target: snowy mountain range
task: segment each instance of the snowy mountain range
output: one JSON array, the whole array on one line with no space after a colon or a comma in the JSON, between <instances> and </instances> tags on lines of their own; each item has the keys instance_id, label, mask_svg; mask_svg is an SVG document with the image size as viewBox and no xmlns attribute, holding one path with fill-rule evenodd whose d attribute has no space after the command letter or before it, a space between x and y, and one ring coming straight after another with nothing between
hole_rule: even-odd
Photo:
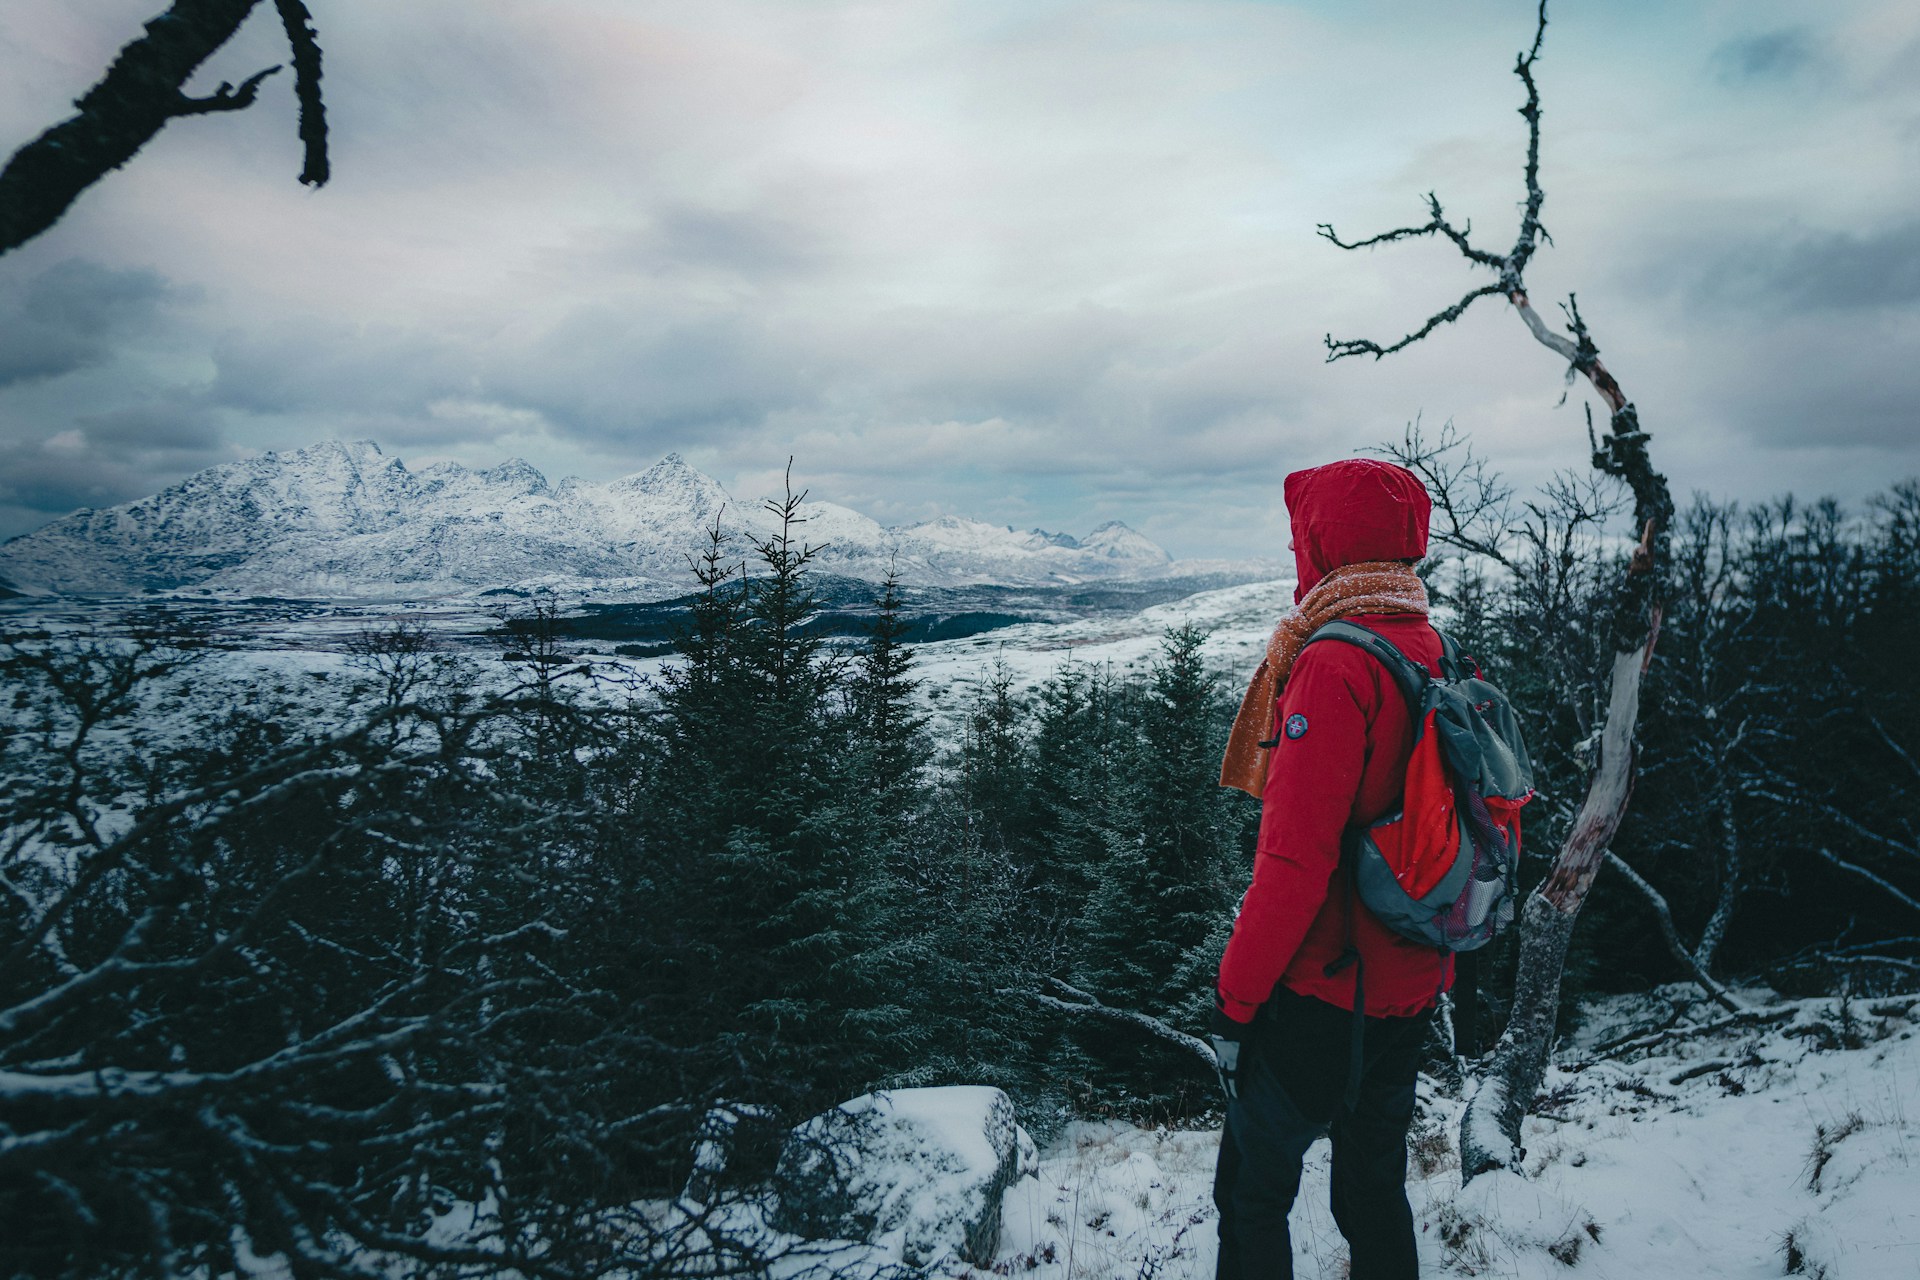
<instances>
[{"instance_id":1,"label":"snowy mountain range","mask_svg":"<svg viewBox=\"0 0 1920 1280\"><path fill-rule=\"evenodd\" d=\"M773 521L757 503L738 503L715 481L673 453L644 471L600 485L570 477L555 484L519 458L482 471L447 462L414 470L370 441L330 442L209 468L150 497L102 510L83 509L0 545L0 579L26 592L98 595L190 589L247 595L384 598L464 595L491 588L539 585L637 595L682 593L692 585L686 556L702 548L715 517L736 537L735 555L748 553L741 536L765 535ZM1116 521L1082 538L952 517L892 529L842 505L806 503L799 537L826 548L816 563L821 571L877 581L892 566L911 585L1035 585L1165 576L1178 571L1163 548Z\"/></svg>"}]
</instances>

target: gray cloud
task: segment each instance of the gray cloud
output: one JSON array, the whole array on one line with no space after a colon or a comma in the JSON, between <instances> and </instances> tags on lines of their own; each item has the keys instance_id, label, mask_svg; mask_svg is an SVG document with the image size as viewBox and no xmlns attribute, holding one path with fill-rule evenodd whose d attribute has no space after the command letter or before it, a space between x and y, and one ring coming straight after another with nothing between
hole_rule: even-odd
<instances>
[{"instance_id":1,"label":"gray cloud","mask_svg":"<svg viewBox=\"0 0 1920 1280\"><path fill-rule=\"evenodd\" d=\"M1822 55L1818 39L1807 27L1794 26L1742 37L1722 44L1713 51L1712 63L1720 79L1728 83L1777 83L1793 79L1815 67Z\"/></svg>"},{"instance_id":2,"label":"gray cloud","mask_svg":"<svg viewBox=\"0 0 1920 1280\"><path fill-rule=\"evenodd\" d=\"M0 441L0 508L11 507L39 514L41 519L85 506L109 506L154 492L153 476L92 450L52 447L35 442Z\"/></svg>"},{"instance_id":3,"label":"gray cloud","mask_svg":"<svg viewBox=\"0 0 1920 1280\"><path fill-rule=\"evenodd\" d=\"M181 344L193 347L200 290L180 285L151 268L114 266L86 258L66 258L32 270L0 271L0 515L0 535L16 532L77 507L109 505L144 495L179 475L229 457L216 416L191 390L157 368L175 360Z\"/></svg>"},{"instance_id":4,"label":"gray cloud","mask_svg":"<svg viewBox=\"0 0 1920 1280\"><path fill-rule=\"evenodd\" d=\"M207 344L215 374L204 390L210 404L258 415L327 411L400 412L418 410L435 397L455 393L469 384L480 362L462 352L458 335L438 335L411 325L363 324L297 314L218 333Z\"/></svg>"},{"instance_id":5,"label":"gray cloud","mask_svg":"<svg viewBox=\"0 0 1920 1280\"><path fill-rule=\"evenodd\" d=\"M652 271L674 273L714 269L748 280L776 280L797 274L817 272L830 264L830 251L820 228L767 209L734 210L686 205L669 205L659 211L645 243L642 260Z\"/></svg>"},{"instance_id":6,"label":"gray cloud","mask_svg":"<svg viewBox=\"0 0 1920 1280\"><path fill-rule=\"evenodd\" d=\"M1817 446L1896 456L1920 437L1920 364L1911 357L1920 341L1920 319L1905 317L1880 327L1838 326L1813 317L1769 331L1738 336L1750 344L1744 376L1713 379L1740 423L1758 442L1783 447ZM1903 469L1888 468L1878 479L1885 484L1920 471L1910 463ZM1793 474L1784 472L1775 484L1781 491L1799 487ZM1789 376L1772 376L1768 370L1792 369Z\"/></svg>"},{"instance_id":7,"label":"gray cloud","mask_svg":"<svg viewBox=\"0 0 1920 1280\"><path fill-rule=\"evenodd\" d=\"M0 500L0 532L251 450L367 435L409 458L489 464L517 452L549 472L607 477L677 449L747 495L791 452L818 492L899 520L952 511L1075 530L1118 516L1193 554L1285 541L1276 488L1283 472L1390 437L1416 412L1455 420L1520 481L1585 456L1577 403L1553 418L1556 363L1496 304L1387 362L1321 364L1323 332L1394 337L1477 281L1442 244L1343 256L1311 235L1322 219L1355 234L1401 224L1430 185L1497 243L1508 231L1520 157L1511 56L1528 18L1508 1L1407 7L1385 28L1368 9L1179 0L869 6L730 0L707 4L337 0L325 18L336 180L318 193L294 185L293 100L277 81L250 112L180 125L96 189L44 240L0 262L0 436L13 487ZM1785 447L1823 432L1833 451L1794 458L1791 482L1817 489L1920 468L1920 446L1902 438L1903 348L1920 305L1920 182L1910 161L1920 90L1886 69L1910 35L1900 0L1839 0L1816 15L1769 3L1698 14L1641 5L1627 21L1554 26L1545 58L1547 219L1559 241L1532 268L1540 298L1577 288L1616 370L1642 402L1676 485L1771 486ZM21 2L0 87L0 136L29 136L71 89L73 51ZM284 58L284 39L266 14L205 69L214 83ZM1616 265L1669 236L1639 275ZM1742 91L1702 93L1703 66ZM1854 343L1827 340L1843 323L1872 330ZM1756 226L1861 229L1756 235Z\"/></svg>"},{"instance_id":8,"label":"gray cloud","mask_svg":"<svg viewBox=\"0 0 1920 1280\"><path fill-rule=\"evenodd\" d=\"M532 409L566 432L618 448L631 441L639 452L663 451L687 440L725 439L739 428L760 424L775 408L802 409L816 399L818 375L806 369L801 334L782 333L760 316L728 312L680 317L647 316L634 309L593 305L569 313L531 341L499 352L475 381L482 394L505 404Z\"/></svg>"},{"instance_id":9,"label":"gray cloud","mask_svg":"<svg viewBox=\"0 0 1920 1280\"><path fill-rule=\"evenodd\" d=\"M79 415L75 420L86 443L94 449L119 456L185 454L191 459L206 456L218 450L225 440L206 404L195 402L180 403L150 403L120 407L102 413Z\"/></svg>"},{"instance_id":10,"label":"gray cloud","mask_svg":"<svg viewBox=\"0 0 1920 1280\"><path fill-rule=\"evenodd\" d=\"M1685 245L1667 251L1649 273L1683 281L1696 301L1710 308L1741 308L1777 314L1904 308L1920 302L1920 220L1911 220L1873 231L1786 232L1768 239L1750 239L1734 248Z\"/></svg>"},{"instance_id":11,"label":"gray cloud","mask_svg":"<svg viewBox=\"0 0 1920 1280\"><path fill-rule=\"evenodd\" d=\"M896 414L933 421L1057 417L1073 413L1128 364L1144 358L1147 346L1142 319L1119 309L1085 304L1028 311L919 307L885 314L838 336L837 362L846 367L868 364L871 388Z\"/></svg>"},{"instance_id":12,"label":"gray cloud","mask_svg":"<svg viewBox=\"0 0 1920 1280\"><path fill-rule=\"evenodd\" d=\"M1899 306L1920 300L1920 219L1877 232L1862 234L1836 232L1808 237L1777 251L1757 283L1793 306L1842 308Z\"/></svg>"},{"instance_id":13,"label":"gray cloud","mask_svg":"<svg viewBox=\"0 0 1920 1280\"><path fill-rule=\"evenodd\" d=\"M157 273L148 269L110 267L91 261L70 258L22 279L0 276L0 385L62 376L106 361L122 343L167 320L167 309L182 296Z\"/></svg>"}]
</instances>

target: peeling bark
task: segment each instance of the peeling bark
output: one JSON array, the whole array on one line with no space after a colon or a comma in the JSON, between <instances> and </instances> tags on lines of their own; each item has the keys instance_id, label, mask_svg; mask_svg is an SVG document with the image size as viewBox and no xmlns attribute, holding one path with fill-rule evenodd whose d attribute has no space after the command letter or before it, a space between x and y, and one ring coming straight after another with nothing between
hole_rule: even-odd
<instances>
[{"instance_id":1,"label":"peeling bark","mask_svg":"<svg viewBox=\"0 0 1920 1280\"><path fill-rule=\"evenodd\" d=\"M1600 760L1570 835L1548 875L1527 898L1519 923L1521 938L1514 999L1509 1020L1462 1118L1462 1178L1501 1168L1518 1168L1523 1152L1519 1145L1520 1124L1543 1079L1551 1048L1565 958L1580 907L1624 815L1631 791L1632 734L1637 720L1640 686L1648 651L1644 648L1615 655Z\"/></svg>"}]
</instances>

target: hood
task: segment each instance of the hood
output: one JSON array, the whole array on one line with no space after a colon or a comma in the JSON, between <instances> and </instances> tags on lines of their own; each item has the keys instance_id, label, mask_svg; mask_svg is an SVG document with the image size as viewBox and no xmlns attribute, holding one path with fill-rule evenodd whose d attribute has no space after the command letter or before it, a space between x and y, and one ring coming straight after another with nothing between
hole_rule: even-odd
<instances>
[{"instance_id":1,"label":"hood","mask_svg":"<svg viewBox=\"0 0 1920 1280\"><path fill-rule=\"evenodd\" d=\"M1290 515L1297 574L1296 602L1333 569L1355 563L1421 557L1426 552L1431 501L1420 479L1405 468L1376 459L1348 459L1288 474L1284 483L1284 496Z\"/></svg>"}]
</instances>

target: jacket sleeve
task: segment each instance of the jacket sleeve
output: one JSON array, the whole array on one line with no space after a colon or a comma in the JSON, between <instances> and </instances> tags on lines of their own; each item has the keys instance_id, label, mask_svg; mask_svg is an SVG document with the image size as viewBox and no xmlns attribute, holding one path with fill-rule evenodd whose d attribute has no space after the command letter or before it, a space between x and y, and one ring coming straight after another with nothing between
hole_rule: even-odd
<instances>
[{"instance_id":1,"label":"jacket sleeve","mask_svg":"<svg viewBox=\"0 0 1920 1280\"><path fill-rule=\"evenodd\" d=\"M1235 1021L1249 1022L1285 971L1326 898L1330 880L1339 867L1341 836L1352 814L1368 752L1368 728L1377 708L1378 690L1340 645L1320 644L1307 648L1296 662L1278 705L1280 736L1269 762L1252 883L1245 896L1219 968L1217 1006Z\"/></svg>"}]
</instances>

